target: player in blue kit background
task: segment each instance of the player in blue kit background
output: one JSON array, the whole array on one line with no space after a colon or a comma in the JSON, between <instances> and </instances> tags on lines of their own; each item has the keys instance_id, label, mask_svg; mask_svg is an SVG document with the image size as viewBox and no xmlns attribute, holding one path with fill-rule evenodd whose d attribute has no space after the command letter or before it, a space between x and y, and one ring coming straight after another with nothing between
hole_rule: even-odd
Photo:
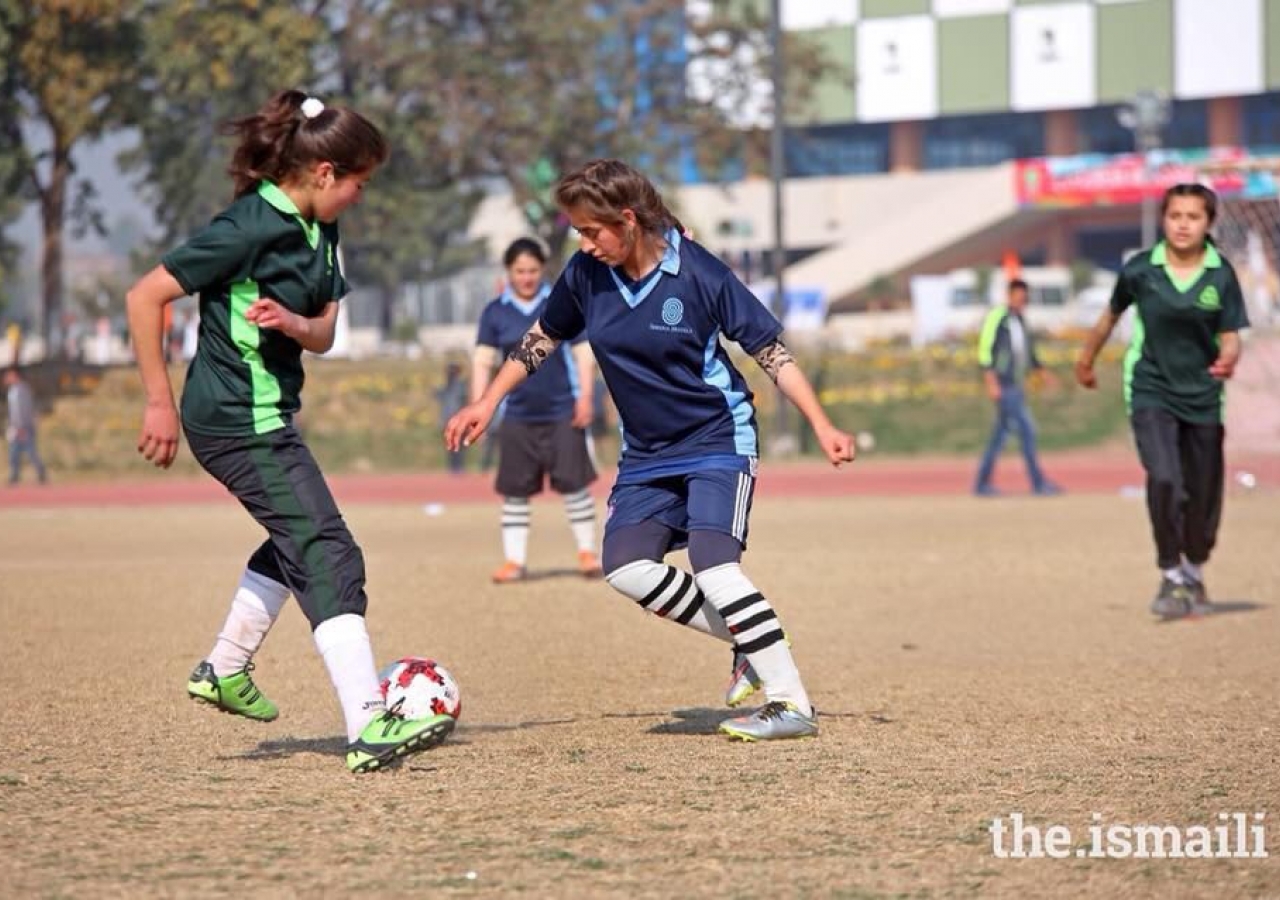
<instances>
[{"instance_id":1,"label":"player in blue kit background","mask_svg":"<svg viewBox=\"0 0 1280 900\"><path fill-rule=\"evenodd\" d=\"M514 390L507 400L499 432L499 465L494 487L502 497L502 541L505 561L492 575L493 583L508 584L525 579L531 497L541 492L547 477L553 490L561 494L577 546L577 568L586 578L603 575L595 549L595 507L588 488L596 478L586 433L594 412L594 364L584 336L573 342L561 345L554 360ZM481 397L498 362L518 346L529 328L538 321L551 289L542 281L546 257L540 243L529 238L519 238L502 255L508 281L502 294L487 305L481 314L473 360L471 400Z\"/></svg>"},{"instance_id":2,"label":"player in blue kit background","mask_svg":"<svg viewBox=\"0 0 1280 900\"><path fill-rule=\"evenodd\" d=\"M449 421L444 438L451 449L471 443L484 432L503 398L557 353L559 344L586 333L623 425L623 447L603 540L603 565L608 583L650 612L729 642L735 649L735 667L727 701L735 706L761 686L768 701L752 714L722 722L721 731L736 739L759 740L816 736L818 721L773 608L741 570L758 461L758 434L751 392L720 343L721 335L743 346L807 418L823 451L836 467L855 458L853 438L833 426L780 336L783 327L719 259L688 237L648 178L621 160L597 160L561 179L555 197L579 235L580 246L553 287L540 321L528 332L481 397ZM693 575L663 563L667 552L688 545Z\"/></svg>"}]
</instances>

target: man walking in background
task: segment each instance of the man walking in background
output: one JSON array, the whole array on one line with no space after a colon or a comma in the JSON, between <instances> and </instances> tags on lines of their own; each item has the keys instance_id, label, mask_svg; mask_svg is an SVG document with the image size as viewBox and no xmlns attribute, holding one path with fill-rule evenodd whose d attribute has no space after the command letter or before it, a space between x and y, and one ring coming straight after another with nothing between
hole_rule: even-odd
<instances>
[{"instance_id":1,"label":"man walking in background","mask_svg":"<svg viewBox=\"0 0 1280 900\"><path fill-rule=\"evenodd\" d=\"M38 453L36 441L36 414L34 394L17 367L13 366L5 371L4 379L7 403L7 421L6 436L9 452L9 485L14 485L19 481L22 454L29 456L36 470L40 484L47 481L46 469Z\"/></svg>"},{"instance_id":2,"label":"man walking in background","mask_svg":"<svg viewBox=\"0 0 1280 900\"><path fill-rule=\"evenodd\" d=\"M1034 427L1026 401L1025 386L1027 375L1033 369L1041 372L1051 386L1056 385L1056 378L1042 366L1036 354L1033 337L1023 318L1028 299L1028 284L1017 278L1009 283L1007 304L991 309L984 322L979 339L979 357L987 393L996 406L996 420L977 474L974 493L979 496L998 496L998 492L992 483L994 469L1009 431L1016 428L1033 492L1038 495L1053 495L1061 492L1060 488L1046 478L1038 463Z\"/></svg>"}]
</instances>

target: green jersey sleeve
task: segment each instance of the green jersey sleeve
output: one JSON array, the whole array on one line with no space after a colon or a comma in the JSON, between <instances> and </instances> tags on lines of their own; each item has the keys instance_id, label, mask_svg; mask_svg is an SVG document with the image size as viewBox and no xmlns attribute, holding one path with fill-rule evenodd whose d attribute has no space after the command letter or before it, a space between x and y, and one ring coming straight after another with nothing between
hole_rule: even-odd
<instances>
[{"instance_id":1,"label":"green jersey sleeve","mask_svg":"<svg viewBox=\"0 0 1280 900\"><path fill-rule=\"evenodd\" d=\"M184 244L172 250L163 257L161 263L176 279L187 294L196 294L208 289L242 280L248 276L255 249L255 241L229 217L219 215L205 228L193 236Z\"/></svg>"},{"instance_id":2,"label":"green jersey sleeve","mask_svg":"<svg viewBox=\"0 0 1280 900\"><path fill-rule=\"evenodd\" d=\"M1120 273L1115 284L1110 300L1109 307L1112 314L1118 318L1135 300L1132 278L1132 274L1126 266Z\"/></svg>"}]
</instances>

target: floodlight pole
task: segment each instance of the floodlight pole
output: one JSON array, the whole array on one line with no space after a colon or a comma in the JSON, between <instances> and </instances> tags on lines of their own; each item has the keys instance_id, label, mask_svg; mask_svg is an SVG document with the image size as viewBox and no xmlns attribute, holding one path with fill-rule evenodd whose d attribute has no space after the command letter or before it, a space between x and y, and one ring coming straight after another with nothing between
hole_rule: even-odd
<instances>
[{"instance_id":1,"label":"floodlight pole","mask_svg":"<svg viewBox=\"0 0 1280 900\"><path fill-rule=\"evenodd\" d=\"M1143 156L1144 181L1149 180L1153 170L1151 155L1162 146L1162 130L1168 123L1170 115L1169 100L1157 91L1139 91L1128 106L1121 108L1118 113L1119 123L1133 132L1136 150ZM1156 244L1158 227L1155 196L1147 190L1145 182L1141 206L1142 246L1149 247Z\"/></svg>"},{"instance_id":2,"label":"floodlight pole","mask_svg":"<svg viewBox=\"0 0 1280 900\"><path fill-rule=\"evenodd\" d=\"M773 116L770 149L770 165L773 199L774 232L773 267L775 278L775 310L781 315L785 310L784 278L785 260L785 245L783 233L783 186L785 178L785 152L784 137L785 125L784 102L784 68L781 21L781 0L771 0L770 41L772 47L771 74L773 98Z\"/></svg>"},{"instance_id":3,"label":"floodlight pole","mask_svg":"<svg viewBox=\"0 0 1280 900\"><path fill-rule=\"evenodd\" d=\"M785 165L784 59L781 20L781 0L771 0L770 11L771 76L773 99L773 115L770 140L770 170L772 189L774 230L774 244L772 252L775 286L773 308L779 318L784 320L786 309L785 280L784 273L786 262L783 228ZM787 402L780 390L776 398L775 441L781 441L784 445L787 432Z\"/></svg>"}]
</instances>

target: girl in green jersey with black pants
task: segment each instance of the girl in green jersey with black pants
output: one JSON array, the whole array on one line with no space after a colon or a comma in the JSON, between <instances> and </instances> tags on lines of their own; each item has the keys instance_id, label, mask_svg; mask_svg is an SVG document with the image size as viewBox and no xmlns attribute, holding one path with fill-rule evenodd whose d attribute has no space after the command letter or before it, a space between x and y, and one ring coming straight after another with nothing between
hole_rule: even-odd
<instances>
[{"instance_id":1,"label":"girl in green jersey with black pants","mask_svg":"<svg viewBox=\"0 0 1280 900\"><path fill-rule=\"evenodd\" d=\"M128 316L147 401L137 450L147 459L167 469L176 454L180 422L161 348L164 306L182 295L200 294L199 344L182 392L181 423L188 444L200 465L228 489L266 531L266 540L249 558L214 646L190 677L186 688L192 698L252 719L271 721L279 712L251 679L252 659L291 593L308 619L344 713L348 735L347 764L354 771L368 771L443 740L454 724L446 715L411 722L385 710L364 617L366 606L364 562L318 467L293 423L303 381L302 350L323 353L332 346L339 299L348 291L337 256L339 213L359 200L365 184L389 153L385 139L375 126L351 109L330 107L299 91L284 91L255 114L229 124L228 130L240 139L230 167L236 199L206 227L170 253L128 293Z\"/></svg>"},{"instance_id":2,"label":"girl in green jersey with black pants","mask_svg":"<svg viewBox=\"0 0 1280 900\"><path fill-rule=\"evenodd\" d=\"M1223 420L1224 382L1233 375L1241 353L1240 330L1249 325L1240 285L1232 267L1207 234L1217 215L1217 197L1211 189L1197 184L1178 184L1166 192L1161 206L1164 240L1131 258L1122 269L1109 304L1087 339L1076 365L1076 380L1086 388L1097 387L1093 367L1098 351L1127 307L1135 307L1133 339L1125 360L1125 393L1139 457L1147 475L1146 497L1162 580L1150 610L1165 620L1212 611L1202 571L1216 542L1224 494Z\"/></svg>"}]
</instances>

